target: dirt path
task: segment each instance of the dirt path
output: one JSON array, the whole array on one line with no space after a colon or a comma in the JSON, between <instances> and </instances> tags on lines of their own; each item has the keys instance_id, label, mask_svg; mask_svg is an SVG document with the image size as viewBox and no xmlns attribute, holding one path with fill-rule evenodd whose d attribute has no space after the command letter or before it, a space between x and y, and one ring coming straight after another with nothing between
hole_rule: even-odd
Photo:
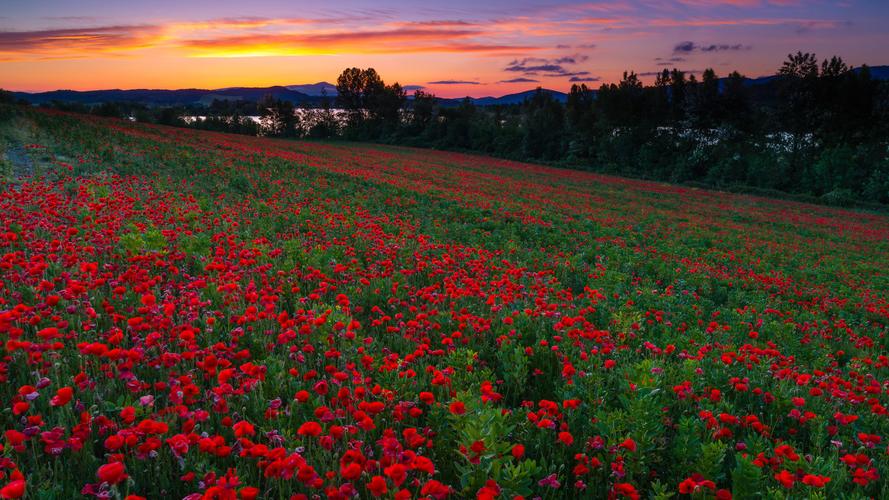
<instances>
[{"instance_id":1,"label":"dirt path","mask_svg":"<svg viewBox=\"0 0 889 500\"><path fill-rule=\"evenodd\" d=\"M30 178L34 176L34 162L22 146L17 144L14 144L6 149L6 159L11 165L10 178L17 189L19 184L26 178Z\"/></svg>"},{"instance_id":2,"label":"dirt path","mask_svg":"<svg viewBox=\"0 0 889 500\"><path fill-rule=\"evenodd\" d=\"M19 145L14 145L6 150L6 157L12 166L12 177L15 181L19 181L23 178L33 176L34 170L34 163L23 147Z\"/></svg>"}]
</instances>

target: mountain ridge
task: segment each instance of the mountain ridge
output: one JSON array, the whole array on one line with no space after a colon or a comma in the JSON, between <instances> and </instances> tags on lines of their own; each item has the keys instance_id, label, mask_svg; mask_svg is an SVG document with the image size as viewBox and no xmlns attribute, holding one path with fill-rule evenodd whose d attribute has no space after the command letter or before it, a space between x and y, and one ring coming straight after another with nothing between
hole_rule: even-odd
<instances>
[{"instance_id":1,"label":"mountain ridge","mask_svg":"<svg viewBox=\"0 0 889 500\"><path fill-rule=\"evenodd\" d=\"M151 106L186 106L190 105L207 106L215 99L228 100L244 100L257 102L267 95L299 105L320 105L325 98L332 99L336 96L335 85L325 81L308 84L278 85L263 87L230 87L214 89L187 88L181 89L106 89L81 91L64 89L41 92L11 92L15 97L36 105L50 103L56 101L93 105L108 102L134 102ZM467 98L475 105L482 106L519 104L534 94L538 89L531 89L525 91L496 96L453 98L439 98L439 102L446 106L457 106ZM874 80L889 80L889 65L868 67ZM745 79L745 84L752 87L771 84L778 75L770 75ZM556 100L563 103L567 100L567 93L555 90L543 88L543 92L547 93ZM860 67L853 70L860 71Z\"/></svg>"}]
</instances>

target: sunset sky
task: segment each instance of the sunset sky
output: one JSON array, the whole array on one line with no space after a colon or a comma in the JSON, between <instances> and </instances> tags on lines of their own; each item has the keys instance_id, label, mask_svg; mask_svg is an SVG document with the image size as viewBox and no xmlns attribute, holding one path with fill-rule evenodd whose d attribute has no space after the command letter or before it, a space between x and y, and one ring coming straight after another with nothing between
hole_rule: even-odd
<instances>
[{"instance_id":1,"label":"sunset sky","mask_svg":"<svg viewBox=\"0 0 889 500\"><path fill-rule=\"evenodd\" d=\"M364 0L317 2L258 0L247 2L164 0L115 2L42 0L38 1L0 1L0 87L13 90L38 91L55 89L170 88L288 85L334 80L345 66L374 67L388 83L422 86L443 97L498 95L540 86L566 91L574 81L594 86L617 80L625 69L635 70L651 82L651 74L668 66L696 72L712 66L721 76L735 69L751 77L773 73L791 50L813 51L820 56L840 55L850 64L889 65L889 0L707 0L576 2L480 1Z\"/></svg>"}]
</instances>

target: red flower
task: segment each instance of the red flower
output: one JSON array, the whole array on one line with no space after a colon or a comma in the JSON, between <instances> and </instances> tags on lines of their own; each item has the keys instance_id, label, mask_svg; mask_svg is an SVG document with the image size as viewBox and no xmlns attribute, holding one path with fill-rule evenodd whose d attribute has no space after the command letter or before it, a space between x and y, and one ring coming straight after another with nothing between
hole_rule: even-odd
<instances>
[{"instance_id":1,"label":"red flower","mask_svg":"<svg viewBox=\"0 0 889 500\"><path fill-rule=\"evenodd\" d=\"M455 401L450 404L449 409L452 414L457 415L461 415L465 414L466 410L464 402L459 401Z\"/></svg>"},{"instance_id":2,"label":"red flower","mask_svg":"<svg viewBox=\"0 0 889 500\"><path fill-rule=\"evenodd\" d=\"M525 451L525 447L521 444L517 444L512 447L512 448L511 452L513 457L517 459L519 459L524 455Z\"/></svg>"},{"instance_id":3,"label":"red flower","mask_svg":"<svg viewBox=\"0 0 889 500\"><path fill-rule=\"evenodd\" d=\"M400 487L405 480L407 475L406 468L405 466L399 463L397 463L383 469L386 476L390 478L397 487Z\"/></svg>"},{"instance_id":4,"label":"red flower","mask_svg":"<svg viewBox=\"0 0 889 500\"><path fill-rule=\"evenodd\" d=\"M421 488L421 495L430 496L438 500L446 498L450 494L451 488L436 480L430 480Z\"/></svg>"},{"instance_id":5,"label":"red flower","mask_svg":"<svg viewBox=\"0 0 889 500\"><path fill-rule=\"evenodd\" d=\"M374 497L379 497L386 494L388 491L387 485L385 479L381 476L377 475L372 477L371 481L368 483L367 487L368 489Z\"/></svg>"},{"instance_id":6,"label":"red flower","mask_svg":"<svg viewBox=\"0 0 889 500\"><path fill-rule=\"evenodd\" d=\"M341 467L340 472L342 477L347 480L351 480L356 478L360 476L362 472L362 468L360 464L353 462L344 465Z\"/></svg>"},{"instance_id":7,"label":"red flower","mask_svg":"<svg viewBox=\"0 0 889 500\"><path fill-rule=\"evenodd\" d=\"M703 488L706 488L711 490L715 490L716 486L714 482L703 478L705 477L697 473L681 482L679 486L679 493L691 495Z\"/></svg>"},{"instance_id":8,"label":"red flower","mask_svg":"<svg viewBox=\"0 0 889 500\"><path fill-rule=\"evenodd\" d=\"M481 454L485 449L485 445L483 441L479 440L473 442L470 448L473 452L477 454Z\"/></svg>"},{"instance_id":9,"label":"red flower","mask_svg":"<svg viewBox=\"0 0 889 500\"><path fill-rule=\"evenodd\" d=\"M233 429L236 437L252 436L255 435L255 429L253 425L246 421L239 421L233 425Z\"/></svg>"},{"instance_id":10,"label":"red flower","mask_svg":"<svg viewBox=\"0 0 889 500\"><path fill-rule=\"evenodd\" d=\"M127 474L125 472L125 467L123 463L119 462L113 462L111 463L102 465L98 470L97 473L98 478L103 482L111 484L115 484L119 483L127 478Z\"/></svg>"},{"instance_id":11,"label":"red flower","mask_svg":"<svg viewBox=\"0 0 889 500\"><path fill-rule=\"evenodd\" d=\"M620 447L625 449L631 452L635 452L637 449L637 445L633 439L629 438L626 438L620 445Z\"/></svg>"},{"instance_id":12,"label":"red flower","mask_svg":"<svg viewBox=\"0 0 889 500\"><path fill-rule=\"evenodd\" d=\"M423 456L414 456L414 458L411 465L414 470L425 472L430 475L434 474L435 471L433 462L429 459Z\"/></svg>"},{"instance_id":13,"label":"red flower","mask_svg":"<svg viewBox=\"0 0 889 500\"><path fill-rule=\"evenodd\" d=\"M792 461L798 461L800 458L798 454L794 450L791 446L787 445L780 445L775 448L775 454L786 458Z\"/></svg>"},{"instance_id":14,"label":"red flower","mask_svg":"<svg viewBox=\"0 0 889 500\"><path fill-rule=\"evenodd\" d=\"M782 484L786 488L792 488L796 481L795 475L786 470L782 470L782 471L774 475L774 478Z\"/></svg>"},{"instance_id":15,"label":"red flower","mask_svg":"<svg viewBox=\"0 0 889 500\"><path fill-rule=\"evenodd\" d=\"M13 480L2 488L0 491L0 498L7 499L18 499L25 495L26 487L26 482L23 480Z\"/></svg>"},{"instance_id":16,"label":"red flower","mask_svg":"<svg viewBox=\"0 0 889 500\"><path fill-rule=\"evenodd\" d=\"M56 394L51 400L51 406L57 407L66 405L72 399L73 395L73 388L69 387L63 387L58 390Z\"/></svg>"},{"instance_id":17,"label":"red flower","mask_svg":"<svg viewBox=\"0 0 889 500\"><path fill-rule=\"evenodd\" d=\"M493 480L487 480L485 485L476 493L477 500L493 500L499 497L501 492L501 489L497 483Z\"/></svg>"},{"instance_id":18,"label":"red flower","mask_svg":"<svg viewBox=\"0 0 889 500\"><path fill-rule=\"evenodd\" d=\"M249 487L240 488L239 493L241 500L254 500L258 497L259 493L259 488L247 486Z\"/></svg>"},{"instance_id":19,"label":"red flower","mask_svg":"<svg viewBox=\"0 0 889 500\"><path fill-rule=\"evenodd\" d=\"M806 474L801 481L805 484L816 488L820 488L824 487L827 483L831 481L831 478L827 476L816 475L810 474Z\"/></svg>"},{"instance_id":20,"label":"red flower","mask_svg":"<svg viewBox=\"0 0 889 500\"><path fill-rule=\"evenodd\" d=\"M616 483L612 489L612 494L615 496L619 496L629 498L632 500L639 500L640 497L636 489L632 484L628 483Z\"/></svg>"},{"instance_id":21,"label":"red flower","mask_svg":"<svg viewBox=\"0 0 889 500\"><path fill-rule=\"evenodd\" d=\"M568 446L569 446L574 443L574 438L571 433L567 432L559 432L558 437L559 441Z\"/></svg>"},{"instance_id":22,"label":"red flower","mask_svg":"<svg viewBox=\"0 0 889 500\"><path fill-rule=\"evenodd\" d=\"M296 434L300 435L317 436L321 434L322 428L320 424L313 421L302 423L298 430Z\"/></svg>"},{"instance_id":23,"label":"red flower","mask_svg":"<svg viewBox=\"0 0 889 500\"><path fill-rule=\"evenodd\" d=\"M149 293L142 295L141 300L142 305L148 307L155 305L156 301L156 299L154 295Z\"/></svg>"}]
</instances>

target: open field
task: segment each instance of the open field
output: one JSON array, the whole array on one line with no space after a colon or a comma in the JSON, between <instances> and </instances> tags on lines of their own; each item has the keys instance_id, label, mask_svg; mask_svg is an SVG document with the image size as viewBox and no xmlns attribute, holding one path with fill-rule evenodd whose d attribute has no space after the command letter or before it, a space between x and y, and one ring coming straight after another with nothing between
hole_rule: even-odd
<instances>
[{"instance_id":1,"label":"open field","mask_svg":"<svg viewBox=\"0 0 889 500\"><path fill-rule=\"evenodd\" d=\"M889 319L889 216L596 175L461 154L348 143L299 142L200 132L35 110L0 108L4 182L0 187L0 368L1 494L10 497L26 484L27 498L115 497L180 498L430 497L573 498L629 497L842 498L889 497L889 359L886 354Z\"/></svg>"}]
</instances>

